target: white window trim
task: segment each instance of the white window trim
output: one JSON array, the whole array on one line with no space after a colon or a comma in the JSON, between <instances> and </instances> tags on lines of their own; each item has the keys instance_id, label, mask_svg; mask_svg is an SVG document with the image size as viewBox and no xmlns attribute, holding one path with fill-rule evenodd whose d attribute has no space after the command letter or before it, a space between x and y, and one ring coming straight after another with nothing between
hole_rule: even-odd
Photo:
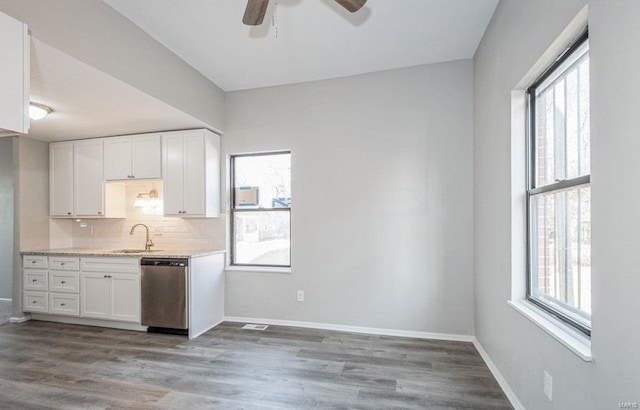
<instances>
[{"instance_id":1,"label":"white window trim","mask_svg":"<svg viewBox=\"0 0 640 410\"><path fill-rule=\"evenodd\" d=\"M225 272L250 272L273 273L288 273L286 274L292 273L292 269L289 267L273 267L251 266L233 265L229 265L225 267Z\"/></svg>"},{"instance_id":2,"label":"white window trim","mask_svg":"<svg viewBox=\"0 0 640 410\"><path fill-rule=\"evenodd\" d=\"M526 182L525 169L522 165L526 160L525 150L526 138L526 89L554 60L573 40L583 32L588 23L588 6L585 6L543 54L540 58L516 85L511 94L511 266L512 270L511 283L511 299L506 302L509 306L529 320L584 361L593 362L591 346L591 339L582 333L526 300L526 251L527 247L526 234L526 213L525 202Z\"/></svg>"},{"instance_id":3,"label":"white window trim","mask_svg":"<svg viewBox=\"0 0 640 410\"><path fill-rule=\"evenodd\" d=\"M551 315L525 300L511 300L506 303L510 306L567 348L574 353L584 361L589 362L593 361L591 346L591 340L581 333L569 325L555 318Z\"/></svg>"}]
</instances>

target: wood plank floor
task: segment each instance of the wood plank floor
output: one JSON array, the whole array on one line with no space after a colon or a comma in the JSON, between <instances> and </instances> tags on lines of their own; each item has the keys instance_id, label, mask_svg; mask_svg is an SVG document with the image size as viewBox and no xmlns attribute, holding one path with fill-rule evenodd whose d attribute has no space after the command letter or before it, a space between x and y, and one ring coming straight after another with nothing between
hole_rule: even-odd
<instances>
[{"instance_id":1,"label":"wood plank floor","mask_svg":"<svg viewBox=\"0 0 640 410\"><path fill-rule=\"evenodd\" d=\"M185 337L33 321L20 324L0 325L0 409L106 409L134 408L189 409L212 408L235 409L393 409L512 409L503 393L471 343L424 340L273 326L264 331L242 330L241 324L224 323L194 341L188 341Z\"/></svg>"}]
</instances>

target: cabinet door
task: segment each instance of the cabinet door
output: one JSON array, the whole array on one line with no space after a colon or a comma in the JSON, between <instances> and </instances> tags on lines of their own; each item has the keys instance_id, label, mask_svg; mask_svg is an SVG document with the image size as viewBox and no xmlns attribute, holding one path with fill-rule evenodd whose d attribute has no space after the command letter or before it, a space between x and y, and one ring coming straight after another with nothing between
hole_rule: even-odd
<instances>
[{"instance_id":1,"label":"cabinet door","mask_svg":"<svg viewBox=\"0 0 640 410\"><path fill-rule=\"evenodd\" d=\"M87 140L74 143L75 180L75 216L104 216L104 195L103 172L103 140Z\"/></svg>"},{"instance_id":2,"label":"cabinet door","mask_svg":"<svg viewBox=\"0 0 640 410\"><path fill-rule=\"evenodd\" d=\"M0 135L5 134L28 133L30 123L28 114L30 73L29 68L29 38L26 25L5 14L0 13L0 50L2 50L2 63L0 67Z\"/></svg>"},{"instance_id":3,"label":"cabinet door","mask_svg":"<svg viewBox=\"0 0 640 410\"><path fill-rule=\"evenodd\" d=\"M107 274L97 273L83 273L80 274L81 280L81 316L93 318L108 319L110 314L110 282Z\"/></svg>"},{"instance_id":4,"label":"cabinet door","mask_svg":"<svg viewBox=\"0 0 640 410\"><path fill-rule=\"evenodd\" d=\"M116 320L140 323L140 276L133 274L111 274L111 297L110 301L111 309L110 313L111 319Z\"/></svg>"},{"instance_id":5,"label":"cabinet door","mask_svg":"<svg viewBox=\"0 0 640 410\"><path fill-rule=\"evenodd\" d=\"M183 140L182 135L164 135L162 139L162 166L164 199L164 214L168 216L182 216L183 206L183 178L184 174L183 163Z\"/></svg>"},{"instance_id":6,"label":"cabinet door","mask_svg":"<svg viewBox=\"0 0 640 410\"><path fill-rule=\"evenodd\" d=\"M201 133L200 135L185 135L184 140L184 152L183 156L184 166L184 199L183 212L184 216L205 216L205 154L204 137Z\"/></svg>"},{"instance_id":7,"label":"cabinet door","mask_svg":"<svg viewBox=\"0 0 640 410\"><path fill-rule=\"evenodd\" d=\"M73 216L73 211L74 189L73 191L74 178L73 143L67 142L62 143L51 143L49 155L50 159L50 216Z\"/></svg>"},{"instance_id":8,"label":"cabinet door","mask_svg":"<svg viewBox=\"0 0 640 410\"><path fill-rule=\"evenodd\" d=\"M113 138L108 138L104 140L104 176L105 180L125 180L133 178L132 165L132 152L131 137L115 137Z\"/></svg>"},{"instance_id":9,"label":"cabinet door","mask_svg":"<svg viewBox=\"0 0 640 410\"><path fill-rule=\"evenodd\" d=\"M161 140L160 135L145 135L141 136L132 136L132 174L135 179L156 179L162 177L161 158Z\"/></svg>"}]
</instances>

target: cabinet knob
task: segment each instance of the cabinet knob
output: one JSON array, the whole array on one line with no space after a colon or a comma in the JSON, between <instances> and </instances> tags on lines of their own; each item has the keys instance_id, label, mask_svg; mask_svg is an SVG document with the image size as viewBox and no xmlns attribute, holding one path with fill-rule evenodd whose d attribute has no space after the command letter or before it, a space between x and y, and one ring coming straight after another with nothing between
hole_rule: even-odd
<instances>
[{"instance_id":1,"label":"cabinet knob","mask_svg":"<svg viewBox=\"0 0 640 410\"><path fill-rule=\"evenodd\" d=\"M63 266L66 264L63 262L61 262L60 265Z\"/></svg>"},{"instance_id":2,"label":"cabinet knob","mask_svg":"<svg viewBox=\"0 0 640 410\"><path fill-rule=\"evenodd\" d=\"M61 281L61 284L65 284L67 282L65 281Z\"/></svg>"},{"instance_id":3,"label":"cabinet knob","mask_svg":"<svg viewBox=\"0 0 640 410\"><path fill-rule=\"evenodd\" d=\"M99 215L102 215L102 212L100 211L99 210L97 214Z\"/></svg>"},{"instance_id":4,"label":"cabinet knob","mask_svg":"<svg viewBox=\"0 0 640 410\"><path fill-rule=\"evenodd\" d=\"M61 303L60 306L63 307L67 304L64 303Z\"/></svg>"},{"instance_id":5,"label":"cabinet knob","mask_svg":"<svg viewBox=\"0 0 640 410\"><path fill-rule=\"evenodd\" d=\"M71 215L72 213L71 212L67 212L67 215Z\"/></svg>"},{"instance_id":6,"label":"cabinet knob","mask_svg":"<svg viewBox=\"0 0 640 410\"><path fill-rule=\"evenodd\" d=\"M34 264L38 262L36 260L32 260L31 263Z\"/></svg>"},{"instance_id":7,"label":"cabinet knob","mask_svg":"<svg viewBox=\"0 0 640 410\"><path fill-rule=\"evenodd\" d=\"M37 279L32 279L32 282L37 282Z\"/></svg>"},{"instance_id":8,"label":"cabinet knob","mask_svg":"<svg viewBox=\"0 0 640 410\"><path fill-rule=\"evenodd\" d=\"M38 301L33 301L32 304L36 304L37 302Z\"/></svg>"}]
</instances>

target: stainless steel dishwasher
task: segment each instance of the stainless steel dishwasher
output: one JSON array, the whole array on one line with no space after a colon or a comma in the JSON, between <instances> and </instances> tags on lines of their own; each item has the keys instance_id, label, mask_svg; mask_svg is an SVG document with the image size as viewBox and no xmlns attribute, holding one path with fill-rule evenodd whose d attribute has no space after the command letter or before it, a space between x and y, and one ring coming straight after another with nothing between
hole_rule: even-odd
<instances>
[{"instance_id":1,"label":"stainless steel dishwasher","mask_svg":"<svg viewBox=\"0 0 640 410\"><path fill-rule=\"evenodd\" d=\"M141 324L148 327L148 332L180 334L188 334L187 280L188 259L146 258L141 259Z\"/></svg>"}]
</instances>

